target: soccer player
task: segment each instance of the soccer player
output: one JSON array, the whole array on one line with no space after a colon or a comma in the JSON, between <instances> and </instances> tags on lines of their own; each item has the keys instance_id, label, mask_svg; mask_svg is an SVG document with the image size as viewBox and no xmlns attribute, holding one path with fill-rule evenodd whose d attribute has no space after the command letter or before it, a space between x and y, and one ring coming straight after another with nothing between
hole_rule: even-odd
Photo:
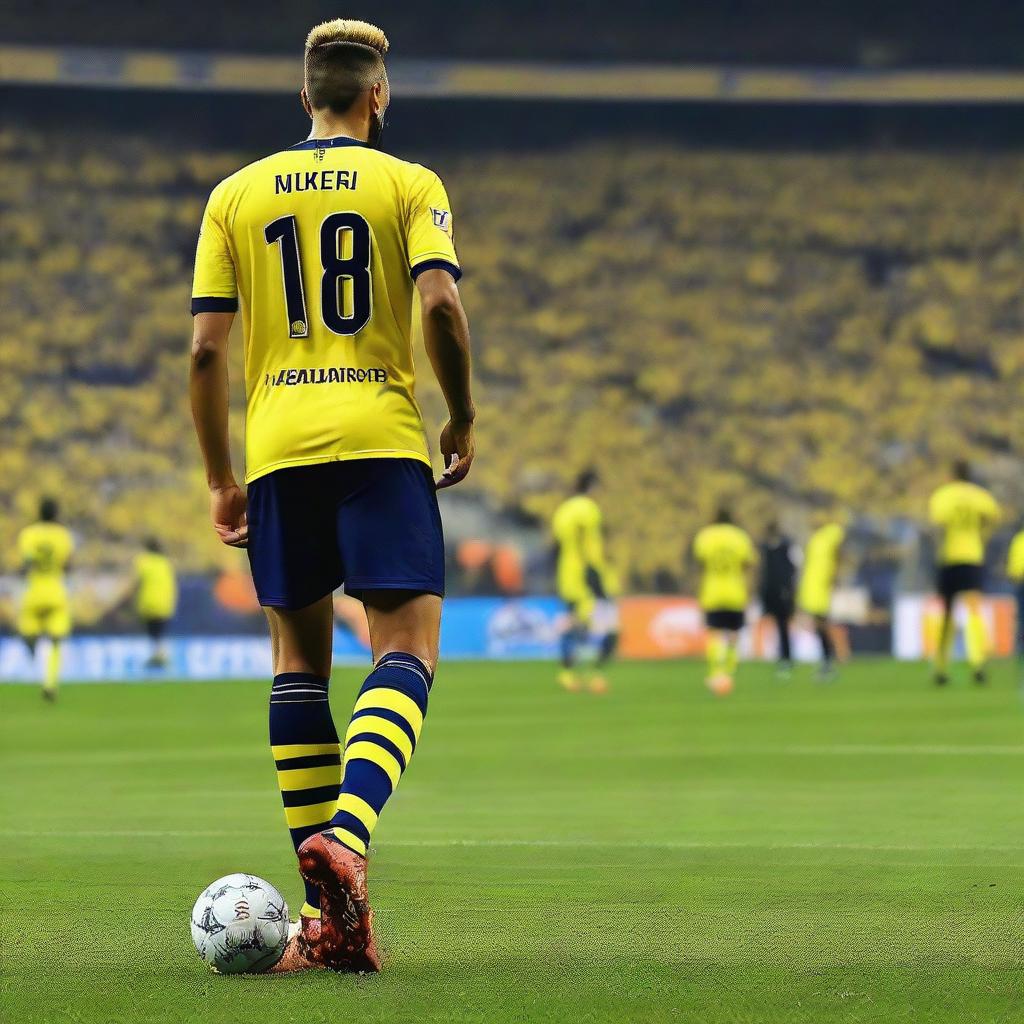
<instances>
[{"instance_id":1,"label":"soccer player","mask_svg":"<svg viewBox=\"0 0 1024 1024\"><path fill-rule=\"evenodd\" d=\"M982 684L986 681L985 666L988 642L982 613L985 549L988 538L1000 519L1000 507L988 491L970 480L970 465L962 459L954 463L951 481L941 486L932 494L929 504L929 519L939 532L937 587L943 606L942 619L935 653L934 680L938 686L948 683L948 664L955 633L954 611L957 599L962 599L966 607L965 642L967 657L975 683Z\"/></svg>"},{"instance_id":2,"label":"soccer player","mask_svg":"<svg viewBox=\"0 0 1024 1024\"><path fill-rule=\"evenodd\" d=\"M233 173L211 192L197 249L192 305L194 320L190 384L193 413L210 489L212 523L223 544L247 546L255 587L269 620L275 675L270 697L270 739L285 811L307 890L299 927L277 969L379 970L366 883L366 856L374 827L419 742L437 660L444 575L443 536L435 489L456 484L468 474L474 455L469 329L456 284L461 274L454 246L451 205L436 173L380 152L380 136L390 95L384 59L389 43L380 28L358 21L335 20L316 26L306 39L302 104L313 125L308 139ZM332 657L332 592L342 584L366 609L374 666L361 689L344 740L339 741L327 699ZM417 290L426 349L451 414L439 440L445 468L435 483L415 395L411 324ZM235 480L229 448L227 358L229 331L237 308L242 310L246 394L246 492Z\"/></svg>"},{"instance_id":3,"label":"soccer player","mask_svg":"<svg viewBox=\"0 0 1024 1024\"><path fill-rule=\"evenodd\" d=\"M558 682L566 689L575 693L585 685L577 671L579 648L589 637L597 602L605 598L608 568L605 558L601 510L591 493L600 481L595 469L586 469L579 475L573 495L559 505L552 518L552 530L557 547L556 584L558 595L568 608L568 621L561 637L561 669ZM599 671L585 684L595 693L605 692L607 683ZM609 659L615 646L602 645L599 667Z\"/></svg>"},{"instance_id":4,"label":"soccer player","mask_svg":"<svg viewBox=\"0 0 1024 1024\"><path fill-rule=\"evenodd\" d=\"M23 528L18 537L17 545L22 571L26 578L26 587L22 597L17 623L19 633L34 657L39 637L47 637L50 642L46 655L42 691L45 700L55 701L58 689L63 641L71 632L71 610L64 577L75 545L70 531L58 522L59 510L57 502L51 498L45 498L40 502L38 522Z\"/></svg>"},{"instance_id":5,"label":"soccer player","mask_svg":"<svg viewBox=\"0 0 1024 1024\"><path fill-rule=\"evenodd\" d=\"M789 675L792 668L792 659L790 625L795 609L795 593L796 563L792 541L782 532L778 522L772 521L768 526L761 548L760 598L764 614L775 622L778 636L778 670L781 675Z\"/></svg>"},{"instance_id":6,"label":"soccer player","mask_svg":"<svg viewBox=\"0 0 1024 1024\"><path fill-rule=\"evenodd\" d=\"M739 654L738 645L740 633L745 623L745 613L749 598L749 576L758 559L754 544L748 533L734 523L730 509L722 505L717 512L714 522L699 531L693 542L693 555L703 570L698 601L704 613L708 636L706 650L708 666L708 683L714 690L720 686L730 687L738 665Z\"/></svg>"},{"instance_id":7,"label":"soccer player","mask_svg":"<svg viewBox=\"0 0 1024 1024\"><path fill-rule=\"evenodd\" d=\"M1018 657L1024 666L1024 527L1012 539L1009 549L1007 563L1007 575L1016 586L1016 648Z\"/></svg>"},{"instance_id":8,"label":"soccer player","mask_svg":"<svg viewBox=\"0 0 1024 1024\"><path fill-rule=\"evenodd\" d=\"M145 541L145 550L135 558L136 585L135 594L136 611L146 630L151 642L151 654L146 664L146 668L164 668L167 664L167 653L165 643L167 626L175 611L177 602L177 585L175 572L171 561L164 553L160 541L154 536Z\"/></svg>"},{"instance_id":9,"label":"soccer player","mask_svg":"<svg viewBox=\"0 0 1024 1024\"><path fill-rule=\"evenodd\" d=\"M797 602L800 609L812 618L821 647L821 660L817 674L820 681L828 681L834 678L836 654L831 621L831 606L835 581L838 570L841 550L846 538L846 528L838 522L832 521L823 523L811 535L806 546L803 567L798 589Z\"/></svg>"}]
</instances>

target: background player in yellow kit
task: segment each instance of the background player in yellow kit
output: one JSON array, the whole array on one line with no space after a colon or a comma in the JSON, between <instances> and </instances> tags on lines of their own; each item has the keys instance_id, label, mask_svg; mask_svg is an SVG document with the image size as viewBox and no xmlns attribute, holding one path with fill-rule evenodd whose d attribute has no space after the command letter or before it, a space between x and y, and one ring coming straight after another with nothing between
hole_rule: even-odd
<instances>
[{"instance_id":1,"label":"background player in yellow kit","mask_svg":"<svg viewBox=\"0 0 1024 1024\"><path fill-rule=\"evenodd\" d=\"M845 527L839 522L831 521L821 525L812 533L807 543L798 591L798 607L812 618L821 647L821 661L818 671L818 679L829 680L835 675L835 647L830 616L832 599L842 546L846 537Z\"/></svg>"},{"instance_id":2,"label":"background player in yellow kit","mask_svg":"<svg viewBox=\"0 0 1024 1024\"><path fill-rule=\"evenodd\" d=\"M350 971L380 970L367 889L366 860L373 830L419 744L437 660L444 579L444 543L436 490L459 482L468 474L475 452L469 328L456 283L461 275L454 245L451 205L436 173L379 151L379 144L390 93L384 60L389 41L376 25L339 19L316 26L306 38L301 102L311 121L310 138L241 169L214 188L204 214L196 256L192 308L195 316L190 381L193 415L210 490L212 523L223 544L247 547L256 591L269 620L275 674L270 697L270 740L286 816L307 891L300 927L275 970L321 967ZM333 593L341 585L364 605L375 666L361 687L343 743L335 727L328 698L333 642ZM446 468L435 482L415 389L411 318L418 291L424 345L450 412L438 446ZM235 482L228 433L228 344L234 313L243 311L247 489Z\"/></svg>"},{"instance_id":3,"label":"background player in yellow kit","mask_svg":"<svg viewBox=\"0 0 1024 1024\"><path fill-rule=\"evenodd\" d=\"M966 606L965 643L967 657L975 682L984 684L988 642L982 611L982 595L986 544L1001 515L998 503L988 491L970 480L970 465L961 459L954 464L951 481L939 487L932 495L929 504L929 520L939 531L937 588L943 603L942 619L936 646L934 678L937 685L948 683L948 665L955 634L955 604L960 597Z\"/></svg>"},{"instance_id":4,"label":"background player in yellow kit","mask_svg":"<svg viewBox=\"0 0 1024 1024\"><path fill-rule=\"evenodd\" d=\"M71 611L64 576L75 545L70 531L58 522L59 509L55 499L45 498L40 502L39 521L24 528L19 535L17 545L22 570L26 577L26 588L22 597L18 618L18 630L33 655L40 637L49 638L50 644L46 657L42 690L44 699L55 700L59 681L62 642L71 632Z\"/></svg>"},{"instance_id":5,"label":"background player in yellow kit","mask_svg":"<svg viewBox=\"0 0 1024 1024\"><path fill-rule=\"evenodd\" d=\"M172 563L162 550L162 546L157 538L148 538L145 544L145 550L135 558L136 587L135 592L135 609L151 641L151 653L146 665L150 668L162 668L168 663L165 642L167 625L175 613L177 602L177 579Z\"/></svg>"},{"instance_id":6,"label":"background player in yellow kit","mask_svg":"<svg viewBox=\"0 0 1024 1024\"><path fill-rule=\"evenodd\" d=\"M708 685L717 692L729 692L738 664L738 640L745 621L745 613L749 600L750 576L758 560L756 548L749 534L733 522L731 511L722 506L716 514L715 521L698 532L693 544L693 554L702 569L699 601L704 613L708 636L707 643Z\"/></svg>"},{"instance_id":7,"label":"background player in yellow kit","mask_svg":"<svg viewBox=\"0 0 1024 1024\"><path fill-rule=\"evenodd\" d=\"M591 493L599 482L597 472L589 468L579 475L573 496L561 503L553 515L552 530L557 546L556 586L559 597L567 605L569 620L561 638L562 669L559 675L559 683L571 692L581 689L583 684L577 672L579 648L588 638L598 601L605 598L614 587L605 557L601 510ZM602 675L596 674L588 682L589 689L602 693L608 686Z\"/></svg>"},{"instance_id":8,"label":"background player in yellow kit","mask_svg":"<svg viewBox=\"0 0 1024 1024\"><path fill-rule=\"evenodd\" d=\"M1024 528L1021 528L1012 539L1009 548L1007 562L1007 576L1015 584L1016 608L1016 651L1020 664L1024 667Z\"/></svg>"}]
</instances>

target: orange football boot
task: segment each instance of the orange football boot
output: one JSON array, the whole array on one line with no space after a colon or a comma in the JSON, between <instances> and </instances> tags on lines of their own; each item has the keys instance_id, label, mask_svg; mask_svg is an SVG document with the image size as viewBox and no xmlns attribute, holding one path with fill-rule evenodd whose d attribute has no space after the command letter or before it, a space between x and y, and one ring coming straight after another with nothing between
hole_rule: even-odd
<instances>
[{"instance_id":1,"label":"orange football boot","mask_svg":"<svg viewBox=\"0 0 1024 1024\"><path fill-rule=\"evenodd\" d=\"M298 852L300 872L305 879L319 888L321 916L319 941L313 953L322 966L336 971L377 972L381 970L381 962L372 931L372 912L369 905L366 876L366 861L341 843L331 829L311 837L301 844Z\"/></svg>"}]
</instances>

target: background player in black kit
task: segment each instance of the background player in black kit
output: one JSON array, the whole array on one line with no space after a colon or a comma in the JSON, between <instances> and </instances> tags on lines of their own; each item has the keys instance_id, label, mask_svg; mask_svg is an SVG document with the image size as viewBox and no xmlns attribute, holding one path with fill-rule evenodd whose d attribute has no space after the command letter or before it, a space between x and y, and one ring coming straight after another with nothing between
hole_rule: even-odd
<instances>
[{"instance_id":1,"label":"background player in black kit","mask_svg":"<svg viewBox=\"0 0 1024 1024\"><path fill-rule=\"evenodd\" d=\"M773 619L777 627L779 644L778 667L780 673L788 674L792 667L790 624L795 608L795 578L796 570L791 539L783 534L778 523L773 521L768 526L761 548L761 564L760 597L765 615Z\"/></svg>"}]
</instances>

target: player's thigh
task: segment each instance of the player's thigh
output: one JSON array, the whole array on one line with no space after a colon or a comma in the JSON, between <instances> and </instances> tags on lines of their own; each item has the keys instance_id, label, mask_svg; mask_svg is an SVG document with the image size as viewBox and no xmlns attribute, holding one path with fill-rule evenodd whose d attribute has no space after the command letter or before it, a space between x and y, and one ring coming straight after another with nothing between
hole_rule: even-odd
<instances>
[{"instance_id":1,"label":"player's thigh","mask_svg":"<svg viewBox=\"0 0 1024 1024\"><path fill-rule=\"evenodd\" d=\"M290 672L306 673L329 678L331 670L333 633L333 596L329 594L304 608L292 609L269 607L264 609L270 625L275 675Z\"/></svg>"},{"instance_id":2,"label":"player's thigh","mask_svg":"<svg viewBox=\"0 0 1024 1024\"><path fill-rule=\"evenodd\" d=\"M163 639L167 628L168 618L164 617L150 616L144 620L146 632L150 639L157 641Z\"/></svg>"},{"instance_id":3,"label":"player's thigh","mask_svg":"<svg viewBox=\"0 0 1024 1024\"><path fill-rule=\"evenodd\" d=\"M363 591L361 595L366 611L373 661L377 661L386 654L397 651L415 655L433 672L437 665L442 599L436 594L389 589Z\"/></svg>"},{"instance_id":4,"label":"player's thigh","mask_svg":"<svg viewBox=\"0 0 1024 1024\"><path fill-rule=\"evenodd\" d=\"M433 481L428 467L416 459L362 459L339 465L342 496L337 515L337 541L343 565L346 593L363 601L368 592L387 590L443 596L445 579L443 531ZM374 604L379 606L382 599L375 599Z\"/></svg>"},{"instance_id":5,"label":"player's thigh","mask_svg":"<svg viewBox=\"0 0 1024 1024\"><path fill-rule=\"evenodd\" d=\"M42 617L36 609L23 605L18 612L16 626L19 635L27 639L32 639L39 636L43 628Z\"/></svg>"},{"instance_id":6,"label":"player's thigh","mask_svg":"<svg viewBox=\"0 0 1024 1024\"><path fill-rule=\"evenodd\" d=\"M48 609L45 619L44 632L52 638L58 640L63 639L70 635L72 627L70 607L65 604Z\"/></svg>"},{"instance_id":7,"label":"player's thigh","mask_svg":"<svg viewBox=\"0 0 1024 1024\"><path fill-rule=\"evenodd\" d=\"M334 464L316 464L277 470L252 482L248 488L247 514L249 530L248 555L259 603L265 607L302 610L324 598L340 586L345 575L337 540L338 493L337 488L338 466Z\"/></svg>"}]
</instances>

